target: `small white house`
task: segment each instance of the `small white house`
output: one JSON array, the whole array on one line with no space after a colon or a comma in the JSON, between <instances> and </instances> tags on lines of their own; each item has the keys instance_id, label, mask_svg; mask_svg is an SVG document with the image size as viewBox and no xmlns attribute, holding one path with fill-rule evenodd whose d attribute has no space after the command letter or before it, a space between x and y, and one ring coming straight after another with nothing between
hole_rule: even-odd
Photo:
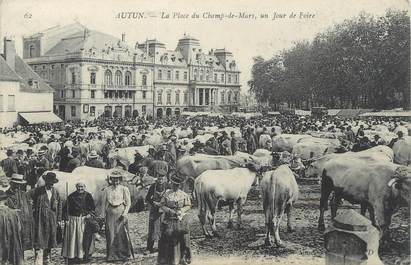
<instances>
[{"instance_id":1,"label":"small white house","mask_svg":"<svg viewBox=\"0 0 411 265\"><path fill-rule=\"evenodd\" d=\"M61 122L61 119L53 113L53 89L39 76L17 55L15 50L14 41L10 39L4 38L4 52L0 57L0 128L11 127L17 124L31 124Z\"/></svg>"}]
</instances>

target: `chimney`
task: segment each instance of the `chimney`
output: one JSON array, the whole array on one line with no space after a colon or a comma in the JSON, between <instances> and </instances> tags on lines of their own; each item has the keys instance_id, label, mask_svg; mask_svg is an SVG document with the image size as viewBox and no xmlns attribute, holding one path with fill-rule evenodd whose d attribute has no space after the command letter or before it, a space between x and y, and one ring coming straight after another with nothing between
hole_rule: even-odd
<instances>
[{"instance_id":1,"label":"chimney","mask_svg":"<svg viewBox=\"0 0 411 265\"><path fill-rule=\"evenodd\" d=\"M125 43L125 33L122 33L121 38L123 43L124 41Z\"/></svg>"},{"instance_id":2,"label":"chimney","mask_svg":"<svg viewBox=\"0 0 411 265\"><path fill-rule=\"evenodd\" d=\"M88 34L88 30L86 27L84 30L84 37L83 35L84 40L87 38Z\"/></svg>"},{"instance_id":3,"label":"chimney","mask_svg":"<svg viewBox=\"0 0 411 265\"><path fill-rule=\"evenodd\" d=\"M5 37L4 40L4 56L7 63L9 67L13 70L15 70L15 55L16 57L15 44L13 39Z\"/></svg>"}]
</instances>

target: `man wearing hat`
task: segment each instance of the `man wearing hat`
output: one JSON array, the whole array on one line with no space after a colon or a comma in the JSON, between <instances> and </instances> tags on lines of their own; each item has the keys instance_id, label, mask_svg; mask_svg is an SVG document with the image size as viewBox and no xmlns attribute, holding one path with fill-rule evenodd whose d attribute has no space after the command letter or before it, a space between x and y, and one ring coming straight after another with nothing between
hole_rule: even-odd
<instances>
[{"instance_id":1,"label":"man wearing hat","mask_svg":"<svg viewBox=\"0 0 411 265\"><path fill-rule=\"evenodd\" d=\"M47 172L43 177L45 185L33 189L28 192L28 194L33 201L34 231L34 247L36 251L35 260L36 265L48 264L51 249L57 247L57 228L58 224L61 220L62 214L62 203L59 194L53 185L58 182L57 175L53 172Z\"/></svg>"},{"instance_id":2,"label":"man wearing hat","mask_svg":"<svg viewBox=\"0 0 411 265\"><path fill-rule=\"evenodd\" d=\"M167 149L171 156L172 156L174 162L175 161L177 160L177 146L176 148L177 136L175 134L171 134L169 137L169 140L167 144Z\"/></svg>"},{"instance_id":3,"label":"man wearing hat","mask_svg":"<svg viewBox=\"0 0 411 265\"><path fill-rule=\"evenodd\" d=\"M16 157L15 160L17 169L17 173L20 174L24 175L25 171L26 162L25 164L24 154L23 150L19 149L16 153Z\"/></svg>"},{"instance_id":4,"label":"man wearing hat","mask_svg":"<svg viewBox=\"0 0 411 265\"><path fill-rule=\"evenodd\" d=\"M11 177L13 173L17 173L17 165L15 160L13 156L14 156L14 152L11 150L7 150L6 152L7 158L3 160L0 162L1 166L2 167L4 172L8 178L12 178Z\"/></svg>"},{"instance_id":5,"label":"man wearing hat","mask_svg":"<svg viewBox=\"0 0 411 265\"><path fill-rule=\"evenodd\" d=\"M37 162L35 167L37 174L37 178L36 180L46 171L50 169L50 163L48 159L46 158L47 150L48 149L40 149L37 154L38 158L37 157Z\"/></svg>"},{"instance_id":6,"label":"man wearing hat","mask_svg":"<svg viewBox=\"0 0 411 265\"><path fill-rule=\"evenodd\" d=\"M10 189L5 192L8 196L7 202L7 206L11 208L20 210L19 215L22 226L22 238L23 250L29 250L33 249L33 241L34 237L33 222L32 208L29 202L30 199L25 191L26 189L26 182L21 174L13 174L10 183Z\"/></svg>"},{"instance_id":7,"label":"man wearing hat","mask_svg":"<svg viewBox=\"0 0 411 265\"><path fill-rule=\"evenodd\" d=\"M79 158L79 154L78 151L74 150L73 150L71 155L71 159L69 161L67 165L67 172L71 172L76 168L80 166L81 166L81 162Z\"/></svg>"},{"instance_id":8,"label":"man wearing hat","mask_svg":"<svg viewBox=\"0 0 411 265\"><path fill-rule=\"evenodd\" d=\"M92 150L89 155L88 157L88 161L85 163L85 167L86 166L97 168L104 168L104 166L103 162L98 159L99 157L99 156L95 150Z\"/></svg>"},{"instance_id":9,"label":"man wearing hat","mask_svg":"<svg viewBox=\"0 0 411 265\"><path fill-rule=\"evenodd\" d=\"M154 252L154 246L155 242L159 239L160 235L160 231L161 217L162 213L160 213L159 208L161 199L165 192L167 187L167 179L166 175L159 175L155 183L151 184L148 190L145 200L147 201L149 208L149 225L148 230L147 245L145 254L152 253Z\"/></svg>"},{"instance_id":10,"label":"man wearing hat","mask_svg":"<svg viewBox=\"0 0 411 265\"><path fill-rule=\"evenodd\" d=\"M137 174L141 165L142 162L144 158L143 157L136 149L134 156L134 162L128 166L128 172L132 173L133 174Z\"/></svg>"},{"instance_id":11,"label":"man wearing hat","mask_svg":"<svg viewBox=\"0 0 411 265\"><path fill-rule=\"evenodd\" d=\"M167 190L162 197L159 204L160 210L165 214L161 226L161 236L159 242L159 252L157 261L159 265L172 264L190 264L192 256L191 253L190 238L190 234L188 222L188 218L186 218L186 213L191 207L191 203L190 196L180 189L180 185L185 181L184 177L175 174L170 177L172 188Z\"/></svg>"},{"instance_id":12,"label":"man wearing hat","mask_svg":"<svg viewBox=\"0 0 411 265\"><path fill-rule=\"evenodd\" d=\"M19 219L19 215L17 210L9 208L6 204L7 204L8 195L3 191L0 190L0 216L3 218L0 218L0 264L5 264L20 265L24 264L24 252L22 247L21 236L21 224Z\"/></svg>"}]
</instances>

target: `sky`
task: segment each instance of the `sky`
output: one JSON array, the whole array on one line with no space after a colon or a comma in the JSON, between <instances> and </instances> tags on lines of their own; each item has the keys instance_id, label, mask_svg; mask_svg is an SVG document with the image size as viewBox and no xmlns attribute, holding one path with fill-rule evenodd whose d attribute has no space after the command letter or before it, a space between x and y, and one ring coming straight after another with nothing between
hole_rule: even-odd
<instances>
[{"instance_id":1,"label":"sky","mask_svg":"<svg viewBox=\"0 0 411 265\"><path fill-rule=\"evenodd\" d=\"M126 33L126 41L130 46L154 37L166 44L167 49L174 50L178 41L185 33L200 40L203 51L219 48L225 48L232 52L241 71L240 80L243 92L248 90L247 82L251 77L253 57L260 55L267 59L284 49L292 47L294 43L303 40L312 40L316 34L336 24L365 12L378 16L383 15L387 9L409 10L410 4L409 0L209 0L205 1L195 0L68 0L0 0L0 36L14 37L16 44L17 53L22 55L22 37L32 34L57 25L66 25L77 21L91 29L100 31L121 38L122 33ZM121 18L122 14L126 16L131 18ZM141 19L137 14L142 14ZM134 12L132 16L129 12Z\"/></svg>"}]
</instances>

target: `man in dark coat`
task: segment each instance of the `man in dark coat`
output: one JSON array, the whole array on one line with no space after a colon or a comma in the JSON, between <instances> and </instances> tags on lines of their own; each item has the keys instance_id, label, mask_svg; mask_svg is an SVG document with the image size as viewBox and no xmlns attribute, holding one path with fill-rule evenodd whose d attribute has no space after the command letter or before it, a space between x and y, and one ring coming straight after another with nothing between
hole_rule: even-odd
<instances>
[{"instance_id":1,"label":"man in dark coat","mask_svg":"<svg viewBox=\"0 0 411 265\"><path fill-rule=\"evenodd\" d=\"M69 161L67 165L67 172L71 172L76 168L80 166L81 166L81 162L79 158L79 153L77 151L73 151L71 155L72 157Z\"/></svg>"},{"instance_id":2,"label":"man in dark coat","mask_svg":"<svg viewBox=\"0 0 411 265\"><path fill-rule=\"evenodd\" d=\"M138 151L136 151L134 157L134 162L131 164L130 164L128 168L128 172L132 173L133 174L137 174L139 171L140 166L141 168L141 164L144 158L143 157Z\"/></svg>"},{"instance_id":3,"label":"man in dark coat","mask_svg":"<svg viewBox=\"0 0 411 265\"><path fill-rule=\"evenodd\" d=\"M13 158L13 154L14 154L12 150L7 150L6 152L7 158L1 161L1 166L3 169L3 170L8 178L12 178L11 177L13 173L17 173L17 165L15 159Z\"/></svg>"},{"instance_id":4,"label":"man in dark coat","mask_svg":"<svg viewBox=\"0 0 411 265\"><path fill-rule=\"evenodd\" d=\"M70 148L69 150L68 146L64 145L62 149L60 150L59 155L60 157L59 170L65 172L70 172L68 171L67 170L67 166L70 159L69 154L70 156Z\"/></svg>"},{"instance_id":5,"label":"man in dark coat","mask_svg":"<svg viewBox=\"0 0 411 265\"><path fill-rule=\"evenodd\" d=\"M60 222L62 217L62 205L60 197L57 191L53 186L57 181L56 174L52 172L49 172L44 176L45 186L38 187L27 192L33 201L34 231L34 247L36 252L35 263L48 265L51 249L57 247L57 230L58 222Z\"/></svg>"},{"instance_id":6,"label":"man in dark coat","mask_svg":"<svg viewBox=\"0 0 411 265\"><path fill-rule=\"evenodd\" d=\"M5 192L0 190L0 252L0 264L22 265L24 262L24 253L21 240L21 224L18 212L17 210L9 208L6 204L8 196Z\"/></svg>"},{"instance_id":7,"label":"man in dark coat","mask_svg":"<svg viewBox=\"0 0 411 265\"><path fill-rule=\"evenodd\" d=\"M32 209L31 205L30 200L26 192L26 184L27 182L23 179L23 175L17 174L13 174L10 182L11 188L5 192L8 196L6 204L9 207L13 209L19 210L19 215L22 227L22 240L23 250L33 250L33 238L34 234L33 225L33 220Z\"/></svg>"}]
</instances>

